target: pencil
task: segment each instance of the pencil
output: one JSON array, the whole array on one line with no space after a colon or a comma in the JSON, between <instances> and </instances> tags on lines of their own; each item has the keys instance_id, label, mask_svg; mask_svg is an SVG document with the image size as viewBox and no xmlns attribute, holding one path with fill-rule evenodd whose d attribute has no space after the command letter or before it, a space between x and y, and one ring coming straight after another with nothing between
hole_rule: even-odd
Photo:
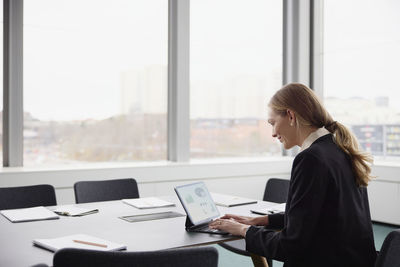
<instances>
[{"instance_id":1,"label":"pencil","mask_svg":"<svg viewBox=\"0 0 400 267\"><path fill-rule=\"evenodd\" d=\"M103 244L95 243L86 241L78 240L73 240L73 242L84 244L89 245L96 246L100 247L107 248L107 245Z\"/></svg>"}]
</instances>

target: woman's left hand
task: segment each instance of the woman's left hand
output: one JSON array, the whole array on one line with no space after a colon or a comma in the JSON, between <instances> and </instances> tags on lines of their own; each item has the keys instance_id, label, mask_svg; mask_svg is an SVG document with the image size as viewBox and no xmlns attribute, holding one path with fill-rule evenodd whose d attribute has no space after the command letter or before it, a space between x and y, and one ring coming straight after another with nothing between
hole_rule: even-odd
<instances>
[{"instance_id":1,"label":"woman's left hand","mask_svg":"<svg viewBox=\"0 0 400 267\"><path fill-rule=\"evenodd\" d=\"M233 235L239 236L243 236L244 237L247 230L250 226L248 225L242 224L232 219L217 219L212 222L209 225L210 228L222 230L228 232Z\"/></svg>"}]
</instances>

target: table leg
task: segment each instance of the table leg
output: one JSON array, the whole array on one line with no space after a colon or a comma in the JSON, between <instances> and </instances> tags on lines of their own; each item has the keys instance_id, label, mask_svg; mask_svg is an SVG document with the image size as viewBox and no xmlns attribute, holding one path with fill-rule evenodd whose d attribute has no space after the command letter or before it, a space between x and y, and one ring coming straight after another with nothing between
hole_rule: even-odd
<instances>
[{"instance_id":1,"label":"table leg","mask_svg":"<svg viewBox=\"0 0 400 267\"><path fill-rule=\"evenodd\" d=\"M269 266L265 257L264 257L254 254L250 253L252 254L250 255L253 262L254 267L267 267Z\"/></svg>"}]
</instances>

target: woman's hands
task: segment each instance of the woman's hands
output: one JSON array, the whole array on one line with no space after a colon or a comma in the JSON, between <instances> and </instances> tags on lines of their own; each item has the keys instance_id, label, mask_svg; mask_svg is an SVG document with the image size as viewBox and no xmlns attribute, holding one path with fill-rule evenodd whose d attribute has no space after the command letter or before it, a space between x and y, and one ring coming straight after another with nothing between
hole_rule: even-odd
<instances>
[{"instance_id":1,"label":"woman's hands","mask_svg":"<svg viewBox=\"0 0 400 267\"><path fill-rule=\"evenodd\" d=\"M264 226L268 225L268 216L259 216L257 217L243 216L231 214L227 214L223 216L219 219L232 219L240 223L248 225L255 225Z\"/></svg>"},{"instance_id":2,"label":"woman's hands","mask_svg":"<svg viewBox=\"0 0 400 267\"><path fill-rule=\"evenodd\" d=\"M219 229L229 233L233 235L239 236L243 236L244 237L247 230L250 226L238 222L232 219L217 219L212 222L209 225L210 228Z\"/></svg>"},{"instance_id":3,"label":"woman's hands","mask_svg":"<svg viewBox=\"0 0 400 267\"><path fill-rule=\"evenodd\" d=\"M252 225L268 225L268 216L256 217L242 216L230 214L227 214L222 217L211 222L209 226L212 228L222 230L231 233L232 235L245 236L247 229Z\"/></svg>"}]
</instances>

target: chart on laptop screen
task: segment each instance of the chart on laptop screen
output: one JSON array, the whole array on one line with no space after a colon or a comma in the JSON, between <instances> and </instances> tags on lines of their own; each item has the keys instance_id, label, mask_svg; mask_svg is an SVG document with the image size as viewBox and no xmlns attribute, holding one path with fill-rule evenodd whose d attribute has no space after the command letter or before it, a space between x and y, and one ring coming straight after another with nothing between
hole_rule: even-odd
<instances>
[{"instance_id":1,"label":"chart on laptop screen","mask_svg":"<svg viewBox=\"0 0 400 267\"><path fill-rule=\"evenodd\" d=\"M194 223L202 221L208 218L212 218L218 216L219 214L218 210L217 210L213 201L207 189L203 183L198 183L187 186L179 187L179 191L183 201L190 215L193 222Z\"/></svg>"}]
</instances>

